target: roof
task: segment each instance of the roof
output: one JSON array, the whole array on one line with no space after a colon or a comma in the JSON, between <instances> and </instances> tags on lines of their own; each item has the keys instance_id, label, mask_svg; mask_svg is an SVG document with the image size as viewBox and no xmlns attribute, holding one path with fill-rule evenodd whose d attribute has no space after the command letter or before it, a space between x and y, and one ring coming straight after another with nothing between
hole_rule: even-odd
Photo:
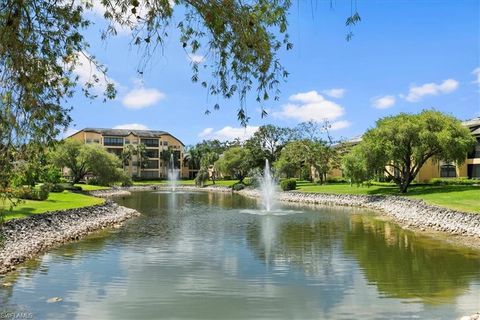
<instances>
[{"instance_id":1,"label":"roof","mask_svg":"<svg viewBox=\"0 0 480 320\"><path fill-rule=\"evenodd\" d=\"M462 122L463 125L469 127L469 128L479 126L480 128L480 117L478 117L465 121Z\"/></svg>"},{"instance_id":2,"label":"roof","mask_svg":"<svg viewBox=\"0 0 480 320\"><path fill-rule=\"evenodd\" d=\"M130 134L137 135L135 136L147 137L158 138L163 135L168 134L170 134L168 132L155 130L146 130L124 129L119 129L99 128L85 128L81 131L89 132L93 132L105 135L114 136L126 136Z\"/></svg>"},{"instance_id":3,"label":"roof","mask_svg":"<svg viewBox=\"0 0 480 320\"><path fill-rule=\"evenodd\" d=\"M183 142L171 134L165 131L155 130L145 130L125 129L121 129L99 128L84 128L78 132L84 131L82 132L92 132L97 133L108 136L119 136L123 137L132 134L139 137L144 138L159 138L164 135L168 135L172 137L177 140L184 146Z\"/></svg>"}]
</instances>

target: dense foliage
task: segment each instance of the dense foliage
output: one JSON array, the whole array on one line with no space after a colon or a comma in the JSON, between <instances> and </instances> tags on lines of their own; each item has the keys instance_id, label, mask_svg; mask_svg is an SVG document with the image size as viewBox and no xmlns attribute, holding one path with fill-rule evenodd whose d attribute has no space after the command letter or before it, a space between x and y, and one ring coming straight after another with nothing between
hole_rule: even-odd
<instances>
[{"instance_id":1,"label":"dense foliage","mask_svg":"<svg viewBox=\"0 0 480 320\"><path fill-rule=\"evenodd\" d=\"M283 191L288 191L295 190L296 188L296 179L285 179L280 182L280 186Z\"/></svg>"},{"instance_id":2,"label":"dense foliage","mask_svg":"<svg viewBox=\"0 0 480 320\"><path fill-rule=\"evenodd\" d=\"M465 161L467 153L472 149L476 142L468 128L464 127L458 119L434 110L425 110L418 114L401 113L395 116L386 117L377 121L376 126L366 132L358 148L359 158L353 158L350 162L361 161L365 163L366 170L371 173L375 172L380 175L384 175L392 180L399 186L402 193L407 192L408 187L417 175L421 167L430 159L437 161L442 160L461 164Z\"/></svg>"},{"instance_id":3,"label":"dense foliage","mask_svg":"<svg viewBox=\"0 0 480 320\"><path fill-rule=\"evenodd\" d=\"M252 157L250 152L247 148L239 147L232 147L224 152L220 158L215 162L215 166L219 171L225 175L227 175L239 180L241 183L247 175L249 171L252 167Z\"/></svg>"},{"instance_id":4,"label":"dense foliage","mask_svg":"<svg viewBox=\"0 0 480 320\"><path fill-rule=\"evenodd\" d=\"M58 146L56 150L52 153L52 160L54 164L60 168L65 169L73 184L77 183L88 178L95 181L95 184L104 185L110 185L115 182L126 182L128 179L122 168L122 163L118 157L108 152L102 147L98 145L86 144L72 139L68 139Z\"/></svg>"}]
</instances>

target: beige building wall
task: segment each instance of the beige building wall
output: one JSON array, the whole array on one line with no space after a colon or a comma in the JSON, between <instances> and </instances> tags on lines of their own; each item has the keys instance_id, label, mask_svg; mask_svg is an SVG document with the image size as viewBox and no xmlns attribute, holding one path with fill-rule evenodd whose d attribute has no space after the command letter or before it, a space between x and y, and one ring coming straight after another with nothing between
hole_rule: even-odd
<instances>
[{"instance_id":1,"label":"beige building wall","mask_svg":"<svg viewBox=\"0 0 480 320\"><path fill-rule=\"evenodd\" d=\"M101 145L109 151L117 154L121 153L124 148L130 144L133 145L137 145L141 143L141 139L157 139L159 143L157 147L145 147L149 150L157 150L159 155L148 159L152 161L157 161L158 164L158 168L140 168L140 166L134 165L139 159L135 156L132 159L128 164L123 164L124 170L131 176L137 176L139 177L145 174L152 178L166 178L168 163L161 160L161 152L170 148L174 151L178 151L180 157L179 166L179 174L180 178L188 178L189 174L188 166L184 166L183 160L184 156L184 147L182 142L169 134L163 134L158 137L141 136L141 134L137 135L131 133L124 136L103 134L101 133L86 131L82 130L70 136L69 139L73 139L85 143L97 143ZM123 138L123 145L119 146L114 146L104 145L104 137L110 137Z\"/></svg>"}]
</instances>

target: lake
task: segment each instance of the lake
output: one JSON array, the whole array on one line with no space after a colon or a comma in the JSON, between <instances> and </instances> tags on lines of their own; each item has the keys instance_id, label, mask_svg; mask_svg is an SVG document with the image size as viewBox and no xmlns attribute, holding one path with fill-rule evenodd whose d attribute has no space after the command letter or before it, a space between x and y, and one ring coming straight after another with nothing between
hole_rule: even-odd
<instances>
[{"instance_id":1,"label":"lake","mask_svg":"<svg viewBox=\"0 0 480 320\"><path fill-rule=\"evenodd\" d=\"M122 205L137 209L142 215L129 221L121 227L97 232L82 240L62 246L24 264L17 270L0 277L0 283L11 282L12 286L0 287L0 316L10 312L28 312L35 319L339 319L454 319L480 311L480 251L459 247L403 229L394 223L365 209L314 206L282 205L270 215L261 213L256 200L236 195L218 193L149 191L134 192L132 196L117 200ZM46 303L51 297L62 297L62 302Z\"/></svg>"}]
</instances>

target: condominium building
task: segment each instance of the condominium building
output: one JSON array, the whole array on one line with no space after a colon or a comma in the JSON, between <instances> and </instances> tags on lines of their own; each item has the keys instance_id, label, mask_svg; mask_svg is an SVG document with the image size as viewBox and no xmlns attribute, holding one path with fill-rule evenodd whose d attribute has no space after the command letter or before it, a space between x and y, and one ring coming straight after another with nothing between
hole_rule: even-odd
<instances>
[{"instance_id":1,"label":"condominium building","mask_svg":"<svg viewBox=\"0 0 480 320\"><path fill-rule=\"evenodd\" d=\"M480 179L480 117L475 118L461 123L470 129L472 135L476 138L477 142L476 145L472 151L466 155L466 161L460 166L453 163L442 161L436 161L432 159L428 160L420 169L415 179L418 182L426 182L434 178L447 178L464 177ZM341 177L343 172L339 169L333 169L328 176L332 177ZM361 142L361 137L357 137L348 141L347 142L349 146L353 146Z\"/></svg>"},{"instance_id":2,"label":"condominium building","mask_svg":"<svg viewBox=\"0 0 480 320\"><path fill-rule=\"evenodd\" d=\"M151 179L168 178L168 171L171 167L169 159L162 159L162 151L168 150L173 156L173 166L179 173L180 178L188 178L189 172L188 167L184 163L184 144L178 139L166 131L148 130L115 129L95 128L85 128L67 138L75 139L87 144L98 144L104 147L107 151L120 156L125 148L129 145L137 145L142 144L146 146L148 160L147 163L141 163L137 156L133 156L131 161L124 163L124 169L130 176L140 178Z\"/></svg>"}]
</instances>

